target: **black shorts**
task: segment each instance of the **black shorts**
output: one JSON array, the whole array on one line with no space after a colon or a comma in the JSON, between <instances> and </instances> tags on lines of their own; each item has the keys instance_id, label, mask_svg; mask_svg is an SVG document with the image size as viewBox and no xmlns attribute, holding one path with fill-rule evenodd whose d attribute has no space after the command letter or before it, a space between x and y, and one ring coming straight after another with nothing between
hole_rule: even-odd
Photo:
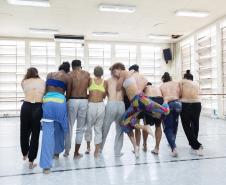
<instances>
[{"instance_id":1,"label":"black shorts","mask_svg":"<svg viewBox=\"0 0 226 185\"><path fill-rule=\"evenodd\" d=\"M145 112L141 112L138 116L137 118L139 119L143 119L144 120L144 124L149 124L151 126L155 125L157 127L161 126L161 124L162 120L157 118L152 117L150 113ZM161 105L162 105L164 101L162 97L150 97L151 100Z\"/></svg>"},{"instance_id":2,"label":"black shorts","mask_svg":"<svg viewBox=\"0 0 226 185\"><path fill-rule=\"evenodd\" d=\"M125 110L127 110L130 106L131 105L130 101L127 96L124 96L124 97Z\"/></svg>"}]
</instances>

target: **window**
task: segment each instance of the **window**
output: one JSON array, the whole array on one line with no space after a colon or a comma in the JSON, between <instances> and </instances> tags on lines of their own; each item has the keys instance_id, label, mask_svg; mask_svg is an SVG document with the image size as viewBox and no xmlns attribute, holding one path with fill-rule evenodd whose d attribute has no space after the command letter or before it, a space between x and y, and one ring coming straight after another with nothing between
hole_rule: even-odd
<instances>
[{"instance_id":1,"label":"window","mask_svg":"<svg viewBox=\"0 0 226 185\"><path fill-rule=\"evenodd\" d=\"M25 74L25 42L23 41L9 40L0 40L0 112L1 116L14 115L18 114L21 106L21 101L19 100L23 99L23 95L21 86L21 82Z\"/></svg>"},{"instance_id":2,"label":"window","mask_svg":"<svg viewBox=\"0 0 226 185\"><path fill-rule=\"evenodd\" d=\"M41 78L45 80L46 79L46 75L50 72L56 71L55 52L55 43L53 42L30 42L30 66L32 67L36 67L38 70Z\"/></svg>"},{"instance_id":3,"label":"window","mask_svg":"<svg viewBox=\"0 0 226 185\"><path fill-rule=\"evenodd\" d=\"M61 63L65 61L67 61L71 63L72 60L76 59L81 60L82 64L83 67L84 63L84 46L83 48L82 44L76 43L60 43L60 59Z\"/></svg>"},{"instance_id":4,"label":"window","mask_svg":"<svg viewBox=\"0 0 226 185\"><path fill-rule=\"evenodd\" d=\"M109 69L111 65L111 45L109 44L88 44L88 66L90 74L93 74L93 70L95 66L99 65L103 67L104 71L104 77L106 78L110 77L110 73Z\"/></svg>"},{"instance_id":5,"label":"window","mask_svg":"<svg viewBox=\"0 0 226 185\"><path fill-rule=\"evenodd\" d=\"M226 27L222 27L221 31L222 29L222 71L223 71L222 73L223 77L222 81L223 79L223 94L226 94ZM226 117L226 95L223 95L223 113Z\"/></svg>"},{"instance_id":6,"label":"window","mask_svg":"<svg viewBox=\"0 0 226 185\"><path fill-rule=\"evenodd\" d=\"M159 84L161 80L161 76L163 72L162 70L161 72L161 66L163 63L162 54L162 50L160 47L152 46L141 46L141 53L140 70L141 72L148 80L149 81L154 84Z\"/></svg>"},{"instance_id":7,"label":"window","mask_svg":"<svg viewBox=\"0 0 226 185\"><path fill-rule=\"evenodd\" d=\"M128 70L129 66L130 66L137 63L136 52L136 45L115 45L115 53L117 61L122 62Z\"/></svg>"},{"instance_id":8,"label":"window","mask_svg":"<svg viewBox=\"0 0 226 185\"><path fill-rule=\"evenodd\" d=\"M197 34L197 53L198 57L197 61L199 65L199 79L200 89L202 94L206 94L201 96L203 109L202 113L209 115L213 114L213 112L217 111L218 107L217 102L217 97L212 95L210 95L216 93L217 87L217 76L216 49L216 27L211 27Z\"/></svg>"}]
</instances>

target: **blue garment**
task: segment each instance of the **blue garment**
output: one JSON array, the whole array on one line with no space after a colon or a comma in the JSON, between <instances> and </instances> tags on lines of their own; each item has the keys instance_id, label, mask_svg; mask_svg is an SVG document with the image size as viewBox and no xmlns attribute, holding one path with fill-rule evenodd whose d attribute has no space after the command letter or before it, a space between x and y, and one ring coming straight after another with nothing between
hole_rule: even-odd
<instances>
[{"instance_id":1,"label":"blue garment","mask_svg":"<svg viewBox=\"0 0 226 185\"><path fill-rule=\"evenodd\" d=\"M64 151L64 134L61 127L60 128L60 124L56 122L44 122L43 120L42 125L42 129L43 133L42 138L42 145L40 159L40 167L44 169L48 169L52 167L53 159L54 154L58 154Z\"/></svg>"},{"instance_id":2,"label":"blue garment","mask_svg":"<svg viewBox=\"0 0 226 185\"><path fill-rule=\"evenodd\" d=\"M43 133L42 138L42 143L40 161L40 167L44 169L47 169L52 167L52 163L54 154L58 154L64 151L64 136L68 131L68 126L67 109L65 96L57 92L49 92L44 96L43 101L43 106L42 104L43 109L42 128Z\"/></svg>"},{"instance_id":3,"label":"blue garment","mask_svg":"<svg viewBox=\"0 0 226 185\"><path fill-rule=\"evenodd\" d=\"M178 126L178 120L180 112L181 112L182 106L181 102L179 100L175 100L168 103L170 110L169 116L168 114L163 121L163 124L164 132L166 136L168 142L172 150L176 148L176 142L175 144L176 138L176 137Z\"/></svg>"},{"instance_id":4,"label":"blue garment","mask_svg":"<svg viewBox=\"0 0 226 185\"><path fill-rule=\"evenodd\" d=\"M40 167L44 169L48 169L52 167L52 162L54 154L55 143L54 134L54 122L42 122L42 132L43 130L42 139L41 153L40 158Z\"/></svg>"},{"instance_id":5,"label":"blue garment","mask_svg":"<svg viewBox=\"0 0 226 185\"><path fill-rule=\"evenodd\" d=\"M64 136L65 136L63 131L59 123L55 122L54 123L54 137L55 141L54 154L59 154L64 151Z\"/></svg>"},{"instance_id":6,"label":"blue garment","mask_svg":"<svg viewBox=\"0 0 226 185\"><path fill-rule=\"evenodd\" d=\"M49 86L59 87L65 90L66 92L67 88L67 85L62 81L53 79L49 79L46 81L46 85Z\"/></svg>"},{"instance_id":7,"label":"blue garment","mask_svg":"<svg viewBox=\"0 0 226 185\"><path fill-rule=\"evenodd\" d=\"M52 120L59 123L65 133L68 132L68 121L67 108L66 99L64 95L60 93L56 92L48 92L43 98L43 103L42 107L43 111L43 119L47 119Z\"/></svg>"}]
</instances>

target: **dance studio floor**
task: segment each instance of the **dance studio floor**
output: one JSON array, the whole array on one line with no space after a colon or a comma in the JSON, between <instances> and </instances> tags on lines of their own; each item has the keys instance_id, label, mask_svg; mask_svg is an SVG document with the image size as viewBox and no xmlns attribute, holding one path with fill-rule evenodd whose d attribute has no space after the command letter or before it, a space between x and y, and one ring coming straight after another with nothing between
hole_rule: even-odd
<instances>
[{"instance_id":1,"label":"dance studio floor","mask_svg":"<svg viewBox=\"0 0 226 185\"><path fill-rule=\"evenodd\" d=\"M123 149L124 155L120 158L114 158L113 153L114 128L113 126L107 141L105 150L99 160L94 160L93 155L85 155L81 160L72 160L72 153L68 159L61 156L59 160L54 162L54 167L51 174L47 175L42 174L42 170L38 167L33 170L28 170L28 164L22 160L19 144L19 118L0 119L0 185L89 185L93 184L98 185L162 185L226 185L226 120L216 120L202 117L200 125L200 140L205 148L203 157L198 157L191 154L183 131L180 124L177 140L177 144L179 153L179 158L172 158L169 154L169 149L164 134L161 144L160 152L159 156L152 155L150 151L153 147L153 138L148 139L148 145L149 149L147 153L140 151L140 158L136 160L132 152L132 147L127 137L125 137ZM84 142L81 151L84 152Z\"/></svg>"}]
</instances>

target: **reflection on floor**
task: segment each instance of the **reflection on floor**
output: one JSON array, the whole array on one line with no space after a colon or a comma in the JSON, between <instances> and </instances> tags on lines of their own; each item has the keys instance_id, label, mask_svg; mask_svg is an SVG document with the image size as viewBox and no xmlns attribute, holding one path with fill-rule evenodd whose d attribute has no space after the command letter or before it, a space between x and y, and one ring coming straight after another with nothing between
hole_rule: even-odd
<instances>
[{"instance_id":1,"label":"reflection on floor","mask_svg":"<svg viewBox=\"0 0 226 185\"><path fill-rule=\"evenodd\" d=\"M202 117L200 125L200 140L204 147L204 157L199 157L192 155L183 131L180 124L177 139L177 143L179 154L178 158L172 158L169 154L170 151L167 144L164 134L162 139L159 156L152 155L150 151L154 145L154 140L150 137L148 140L148 153L140 151L140 158L136 160L132 152L132 147L127 137L125 135L123 150L124 155L120 158L115 158L113 155L114 129L113 124L109 134L103 154L99 160L94 160L93 154L85 155L81 160L72 160L73 151L71 151L71 155L68 159L60 155L60 160L54 162L54 167L51 174L47 175L42 175L42 170L38 167L32 170L28 170L28 164L22 160L19 143L19 118L14 118L0 119L0 185L37 185L41 184L46 185L67 185L71 184L76 185L88 185L92 184L99 185L115 184L120 185L126 184L131 185L145 185L149 184L156 185L221 185L226 184L226 120L216 120ZM84 142L80 151L84 153L85 149L85 144ZM36 161L39 162L39 155Z\"/></svg>"}]
</instances>

